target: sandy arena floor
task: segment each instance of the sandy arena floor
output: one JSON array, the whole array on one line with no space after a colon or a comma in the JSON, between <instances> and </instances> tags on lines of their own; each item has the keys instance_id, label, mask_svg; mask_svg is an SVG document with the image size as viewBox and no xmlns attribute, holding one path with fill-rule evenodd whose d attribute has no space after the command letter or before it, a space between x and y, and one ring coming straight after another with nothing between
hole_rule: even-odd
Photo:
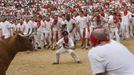
<instances>
[{"instance_id":1,"label":"sandy arena floor","mask_svg":"<svg viewBox=\"0 0 134 75\"><path fill-rule=\"evenodd\" d=\"M91 71L89 63L87 57L88 50L83 50L79 48L75 51L79 54L82 61L82 64L78 64L74 63L74 62L70 55L66 54L61 55L61 64L57 65L52 65L52 63L55 57L55 51L47 50L41 50L36 52L32 52L28 54L26 52L22 52L18 53L12 62L7 72L7 75L91 75ZM131 51L134 55L134 39L131 39L123 41L123 44L127 46Z\"/></svg>"}]
</instances>

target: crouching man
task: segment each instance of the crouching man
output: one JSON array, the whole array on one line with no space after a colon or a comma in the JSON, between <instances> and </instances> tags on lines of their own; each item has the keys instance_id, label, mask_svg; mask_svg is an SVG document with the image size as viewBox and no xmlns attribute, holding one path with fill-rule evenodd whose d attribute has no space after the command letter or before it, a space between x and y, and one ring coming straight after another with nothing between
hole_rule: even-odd
<instances>
[{"instance_id":1,"label":"crouching man","mask_svg":"<svg viewBox=\"0 0 134 75\"><path fill-rule=\"evenodd\" d=\"M76 62L77 63L81 63L80 60L80 59L73 49L75 48L74 44L72 39L68 37L68 33L69 32L65 31L63 33L63 38L60 39L56 44L56 46L60 46L60 47L56 52L56 58L54 63L52 64L59 64L59 59L61 54L65 53L69 53L73 58Z\"/></svg>"},{"instance_id":2,"label":"crouching man","mask_svg":"<svg viewBox=\"0 0 134 75\"><path fill-rule=\"evenodd\" d=\"M94 46L95 47L91 48L88 54L88 59L90 60L91 68L93 72L93 75L134 75L134 55L130 52L129 51L125 46L120 43L116 42L117 41L111 40L109 39L108 35L105 30L101 29L97 29L95 30L91 33L91 37L90 38L91 42Z\"/></svg>"}]
</instances>

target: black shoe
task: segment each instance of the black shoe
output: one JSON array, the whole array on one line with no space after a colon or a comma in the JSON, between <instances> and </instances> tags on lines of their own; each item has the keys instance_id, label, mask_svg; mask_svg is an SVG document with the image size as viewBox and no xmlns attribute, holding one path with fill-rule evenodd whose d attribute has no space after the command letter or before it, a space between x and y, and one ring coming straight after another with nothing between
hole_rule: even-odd
<instances>
[{"instance_id":1,"label":"black shoe","mask_svg":"<svg viewBox=\"0 0 134 75\"><path fill-rule=\"evenodd\" d=\"M38 47L38 49L41 49L41 47Z\"/></svg>"},{"instance_id":2,"label":"black shoe","mask_svg":"<svg viewBox=\"0 0 134 75\"><path fill-rule=\"evenodd\" d=\"M81 64L81 61L77 61L78 64Z\"/></svg>"},{"instance_id":3,"label":"black shoe","mask_svg":"<svg viewBox=\"0 0 134 75\"><path fill-rule=\"evenodd\" d=\"M48 49L51 47L49 46L45 47Z\"/></svg>"},{"instance_id":4,"label":"black shoe","mask_svg":"<svg viewBox=\"0 0 134 75\"><path fill-rule=\"evenodd\" d=\"M53 64L60 64L58 62L54 62Z\"/></svg>"},{"instance_id":5,"label":"black shoe","mask_svg":"<svg viewBox=\"0 0 134 75\"><path fill-rule=\"evenodd\" d=\"M46 45L42 46L45 48L46 48Z\"/></svg>"},{"instance_id":6,"label":"black shoe","mask_svg":"<svg viewBox=\"0 0 134 75\"><path fill-rule=\"evenodd\" d=\"M87 47L84 45L81 47L83 49Z\"/></svg>"},{"instance_id":7,"label":"black shoe","mask_svg":"<svg viewBox=\"0 0 134 75\"><path fill-rule=\"evenodd\" d=\"M90 43L88 43L87 46L90 46Z\"/></svg>"}]
</instances>

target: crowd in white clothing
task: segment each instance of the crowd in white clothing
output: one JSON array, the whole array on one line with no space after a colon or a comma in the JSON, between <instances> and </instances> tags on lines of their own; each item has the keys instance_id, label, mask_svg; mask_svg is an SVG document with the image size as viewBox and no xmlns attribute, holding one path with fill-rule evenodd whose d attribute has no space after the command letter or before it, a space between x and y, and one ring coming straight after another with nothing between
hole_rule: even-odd
<instances>
[{"instance_id":1,"label":"crowd in white clothing","mask_svg":"<svg viewBox=\"0 0 134 75\"><path fill-rule=\"evenodd\" d=\"M19 0L21 1L13 0L5 2L7 1L5 0L1 0L0 10L0 37L1 39L5 39L13 35L16 30L22 32L26 35L30 35L36 50L44 47L46 48L50 48L55 49L56 42L62 37L62 32L64 31L68 31L69 35L73 40L76 45L76 40L81 40L81 47L84 48L88 48L90 42L89 38L90 34L94 29L99 28L106 28L109 33L109 38L114 39L119 42L122 40L127 39L134 36L134 5L130 2L123 2L121 3L117 0L109 2L110 1L104 0L100 0L103 2L92 2L88 3L82 0L80 1L78 0L70 1L64 0L66 1L51 1L39 0L41 1L35 0L28 0L30 1L24 0Z\"/></svg>"}]
</instances>

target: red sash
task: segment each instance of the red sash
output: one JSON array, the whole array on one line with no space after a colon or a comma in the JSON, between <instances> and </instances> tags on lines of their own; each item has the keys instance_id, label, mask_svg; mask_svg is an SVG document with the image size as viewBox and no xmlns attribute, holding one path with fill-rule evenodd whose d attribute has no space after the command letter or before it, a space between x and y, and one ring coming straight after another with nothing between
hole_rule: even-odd
<instances>
[{"instance_id":1,"label":"red sash","mask_svg":"<svg viewBox=\"0 0 134 75\"><path fill-rule=\"evenodd\" d=\"M59 22L57 21L59 20L55 19L54 18L53 25L55 25Z\"/></svg>"},{"instance_id":2,"label":"red sash","mask_svg":"<svg viewBox=\"0 0 134 75\"><path fill-rule=\"evenodd\" d=\"M86 31L84 27L83 33L82 37L83 35L82 40L82 44L85 45L86 44L86 40L85 35L86 37Z\"/></svg>"}]
</instances>

